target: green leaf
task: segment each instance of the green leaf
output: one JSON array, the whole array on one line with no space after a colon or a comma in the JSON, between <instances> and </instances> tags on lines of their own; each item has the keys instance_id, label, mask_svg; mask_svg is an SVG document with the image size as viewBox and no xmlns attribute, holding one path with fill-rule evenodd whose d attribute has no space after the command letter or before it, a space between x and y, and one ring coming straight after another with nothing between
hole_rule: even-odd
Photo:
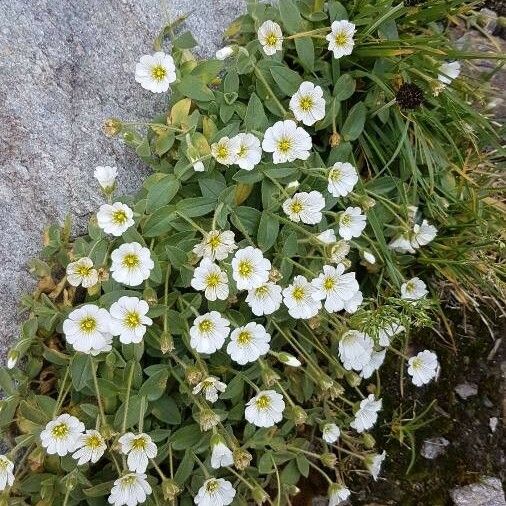
<instances>
[{"instance_id":1,"label":"green leaf","mask_svg":"<svg viewBox=\"0 0 506 506\"><path fill-rule=\"evenodd\" d=\"M289 33L294 33L298 32L301 26L302 20L300 13L298 8L292 0L279 0L279 7L280 15L283 25Z\"/></svg>"},{"instance_id":2,"label":"green leaf","mask_svg":"<svg viewBox=\"0 0 506 506\"><path fill-rule=\"evenodd\" d=\"M192 447L198 443L202 437L202 433L198 424L192 424L181 428L177 430L171 435L170 439L172 446L174 450L184 450L188 449Z\"/></svg>"},{"instance_id":3,"label":"green leaf","mask_svg":"<svg viewBox=\"0 0 506 506\"><path fill-rule=\"evenodd\" d=\"M159 209L149 216L143 227L144 237L155 237L164 233L171 229L171 223L178 218L175 212L175 206L169 205L170 206L165 206Z\"/></svg>"},{"instance_id":4,"label":"green leaf","mask_svg":"<svg viewBox=\"0 0 506 506\"><path fill-rule=\"evenodd\" d=\"M187 450L174 476L174 480L177 482L180 487L184 487L185 483L190 476L193 470L195 462L194 460L193 451Z\"/></svg>"},{"instance_id":5,"label":"green leaf","mask_svg":"<svg viewBox=\"0 0 506 506\"><path fill-rule=\"evenodd\" d=\"M279 224L278 220L274 220L268 213L264 211L261 216L258 229L257 237L257 241L260 248L265 252L269 250L275 243L279 232Z\"/></svg>"},{"instance_id":6,"label":"green leaf","mask_svg":"<svg viewBox=\"0 0 506 506\"><path fill-rule=\"evenodd\" d=\"M356 85L356 81L352 78L350 74L344 74L339 77L334 87L333 94L334 98L339 101L344 101L351 97L355 91Z\"/></svg>"},{"instance_id":7,"label":"green leaf","mask_svg":"<svg viewBox=\"0 0 506 506\"><path fill-rule=\"evenodd\" d=\"M190 49L197 46L197 42L193 36L191 32L187 31L173 39L172 43L173 47L180 49Z\"/></svg>"},{"instance_id":8,"label":"green leaf","mask_svg":"<svg viewBox=\"0 0 506 506\"><path fill-rule=\"evenodd\" d=\"M173 398L167 395L163 395L162 397L152 403L152 413L157 419L170 425L181 425L181 415L178 407L176 403Z\"/></svg>"},{"instance_id":9,"label":"green leaf","mask_svg":"<svg viewBox=\"0 0 506 506\"><path fill-rule=\"evenodd\" d=\"M187 217L197 217L205 215L209 213L214 210L216 203L216 199L212 198L202 197L196 197L180 200L176 205L176 209Z\"/></svg>"},{"instance_id":10,"label":"green leaf","mask_svg":"<svg viewBox=\"0 0 506 506\"><path fill-rule=\"evenodd\" d=\"M125 429L128 429L135 425L139 420L139 414L141 409L142 397L135 395L131 395L130 398L126 420L126 425ZM119 408L116 413L114 420L114 427L118 429L122 428L123 419L125 411L126 406L125 401Z\"/></svg>"},{"instance_id":11,"label":"green leaf","mask_svg":"<svg viewBox=\"0 0 506 506\"><path fill-rule=\"evenodd\" d=\"M345 141L352 141L357 139L361 134L364 128L365 121L366 117L366 108L363 102L359 102L353 106L348 115L342 128L341 132Z\"/></svg>"},{"instance_id":12,"label":"green leaf","mask_svg":"<svg viewBox=\"0 0 506 506\"><path fill-rule=\"evenodd\" d=\"M208 60L204 60L198 63L196 67L192 71L190 75L196 78L200 81L207 84L217 77L224 65L223 61L215 59L210 59Z\"/></svg>"},{"instance_id":13,"label":"green leaf","mask_svg":"<svg viewBox=\"0 0 506 506\"><path fill-rule=\"evenodd\" d=\"M206 84L193 75L186 75L176 86L180 93L189 98L199 101L210 101L214 99L214 94L206 85Z\"/></svg>"},{"instance_id":14,"label":"green leaf","mask_svg":"<svg viewBox=\"0 0 506 506\"><path fill-rule=\"evenodd\" d=\"M255 235L259 224L261 213L257 209L246 206L239 206L234 212L231 219L235 226L241 231L245 230L249 235Z\"/></svg>"},{"instance_id":15,"label":"green leaf","mask_svg":"<svg viewBox=\"0 0 506 506\"><path fill-rule=\"evenodd\" d=\"M92 382L92 373L90 361L90 356L86 354L82 353L76 353L72 359L70 367L70 373L73 385L76 390L80 391L85 388L88 384Z\"/></svg>"},{"instance_id":16,"label":"green leaf","mask_svg":"<svg viewBox=\"0 0 506 506\"><path fill-rule=\"evenodd\" d=\"M310 468L309 462L307 458L303 455L299 454L296 459L298 469L303 476L307 478L309 474Z\"/></svg>"},{"instance_id":17,"label":"green leaf","mask_svg":"<svg viewBox=\"0 0 506 506\"><path fill-rule=\"evenodd\" d=\"M141 387L138 394L142 397L146 397L150 401L154 401L160 398L163 394L166 388L167 382L169 375L168 369L166 370L161 370L154 374L145 381Z\"/></svg>"},{"instance_id":18,"label":"green leaf","mask_svg":"<svg viewBox=\"0 0 506 506\"><path fill-rule=\"evenodd\" d=\"M274 66L269 69L272 77L282 92L287 96L291 96L297 91L299 87L302 82L301 76L296 72L284 66Z\"/></svg>"},{"instance_id":19,"label":"green leaf","mask_svg":"<svg viewBox=\"0 0 506 506\"><path fill-rule=\"evenodd\" d=\"M298 56L302 65L307 71L312 72L314 69L314 47L312 39L308 37L304 38L299 38L295 39L295 45Z\"/></svg>"},{"instance_id":20,"label":"green leaf","mask_svg":"<svg viewBox=\"0 0 506 506\"><path fill-rule=\"evenodd\" d=\"M268 125L268 120L264 110L263 104L259 98L255 93L252 93L249 100L244 121L244 126L246 130L251 131L255 130L259 131L263 131Z\"/></svg>"},{"instance_id":21,"label":"green leaf","mask_svg":"<svg viewBox=\"0 0 506 506\"><path fill-rule=\"evenodd\" d=\"M169 203L178 192L180 185L179 181L172 175L166 175L150 188L147 195L146 210L147 213L151 213L156 210Z\"/></svg>"}]
</instances>

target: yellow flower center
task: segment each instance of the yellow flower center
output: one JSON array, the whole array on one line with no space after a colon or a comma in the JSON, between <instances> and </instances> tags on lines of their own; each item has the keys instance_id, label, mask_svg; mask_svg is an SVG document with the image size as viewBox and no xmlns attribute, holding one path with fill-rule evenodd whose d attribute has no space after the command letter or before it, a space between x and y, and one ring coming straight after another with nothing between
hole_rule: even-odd
<instances>
[{"instance_id":1,"label":"yellow flower center","mask_svg":"<svg viewBox=\"0 0 506 506\"><path fill-rule=\"evenodd\" d=\"M313 100L311 96L302 96L299 101L299 105L302 110L306 112L312 109L314 104Z\"/></svg>"},{"instance_id":2,"label":"yellow flower center","mask_svg":"<svg viewBox=\"0 0 506 506\"><path fill-rule=\"evenodd\" d=\"M69 433L69 429L68 425L64 423L61 423L55 426L54 426L51 432L52 436L56 439L61 439L65 438L68 434Z\"/></svg>"},{"instance_id":3,"label":"yellow flower center","mask_svg":"<svg viewBox=\"0 0 506 506\"><path fill-rule=\"evenodd\" d=\"M214 272L215 273L210 273L206 278L206 285L210 288L216 288L219 284L220 280L220 276L218 273Z\"/></svg>"},{"instance_id":4,"label":"yellow flower center","mask_svg":"<svg viewBox=\"0 0 506 506\"><path fill-rule=\"evenodd\" d=\"M297 301L299 301L303 300L305 296L305 292L303 287L298 286L293 289L292 294L293 298Z\"/></svg>"},{"instance_id":5,"label":"yellow flower center","mask_svg":"<svg viewBox=\"0 0 506 506\"><path fill-rule=\"evenodd\" d=\"M291 211L295 214L299 214L303 209L303 206L301 202L297 201L293 201L290 207L291 207Z\"/></svg>"},{"instance_id":6,"label":"yellow flower center","mask_svg":"<svg viewBox=\"0 0 506 506\"><path fill-rule=\"evenodd\" d=\"M76 271L77 274L82 277L86 277L89 276L93 268L92 266L90 267L87 266L83 264L77 266Z\"/></svg>"},{"instance_id":7,"label":"yellow flower center","mask_svg":"<svg viewBox=\"0 0 506 506\"><path fill-rule=\"evenodd\" d=\"M141 319L139 313L138 313L134 311L130 311L128 312L127 312L124 319L124 323L127 327L131 329L135 329L137 327L141 324Z\"/></svg>"},{"instance_id":8,"label":"yellow flower center","mask_svg":"<svg viewBox=\"0 0 506 506\"><path fill-rule=\"evenodd\" d=\"M269 407L271 403L271 400L267 395L263 395L258 398L257 398L255 402L258 409L266 409Z\"/></svg>"},{"instance_id":9,"label":"yellow flower center","mask_svg":"<svg viewBox=\"0 0 506 506\"><path fill-rule=\"evenodd\" d=\"M246 157L247 153L248 153L248 149L246 145L241 145L237 154L237 155L239 158L243 158Z\"/></svg>"},{"instance_id":10,"label":"yellow flower center","mask_svg":"<svg viewBox=\"0 0 506 506\"><path fill-rule=\"evenodd\" d=\"M116 224L121 225L125 223L127 219L127 216L124 210L117 210L112 213L112 221Z\"/></svg>"},{"instance_id":11,"label":"yellow flower center","mask_svg":"<svg viewBox=\"0 0 506 506\"><path fill-rule=\"evenodd\" d=\"M132 485L136 482L136 476L134 475L127 475L120 479L123 485L128 487Z\"/></svg>"},{"instance_id":12,"label":"yellow flower center","mask_svg":"<svg viewBox=\"0 0 506 506\"><path fill-rule=\"evenodd\" d=\"M167 73L166 69L161 65L159 64L152 67L151 72L153 79L160 81L164 79Z\"/></svg>"},{"instance_id":13,"label":"yellow flower center","mask_svg":"<svg viewBox=\"0 0 506 506\"><path fill-rule=\"evenodd\" d=\"M9 462L4 458L0 458L0 472L5 472L9 464Z\"/></svg>"},{"instance_id":14,"label":"yellow flower center","mask_svg":"<svg viewBox=\"0 0 506 506\"><path fill-rule=\"evenodd\" d=\"M208 239L208 243L214 251L221 243L221 241L219 235L213 235Z\"/></svg>"},{"instance_id":15,"label":"yellow flower center","mask_svg":"<svg viewBox=\"0 0 506 506\"><path fill-rule=\"evenodd\" d=\"M342 177L342 171L336 168L332 168L334 169L331 169L329 175L329 179L334 182L338 182L341 181Z\"/></svg>"},{"instance_id":16,"label":"yellow flower center","mask_svg":"<svg viewBox=\"0 0 506 506\"><path fill-rule=\"evenodd\" d=\"M80 328L82 332L89 333L93 332L96 329L97 325L95 318L94 318L90 316L83 318L80 323Z\"/></svg>"},{"instance_id":17,"label":"yellow flower center","mask_svg":"<svg viewBox=\"0 0 506 506\"><path fill-rule=\"evenodd\" d=\"M241 262L240 260L238 267L238 271L241 277L248 277L252 274L253 270L253 266L250 260L243 260Z\"/></svg>"},{"instance_id":18,"label":"yellow flower center","mask_svg":"<svg viewBox=\"0 0 506 506\"><path fill-rule=\"evenodd\" d=\"M328 277L324 280L323 285L324 289L328 291L333 289L335 285L335 281L333 278L329 277Z\"/></svg>"},{"instance_id":19,"label":"yellow flower center","mask_svg":"<svg viewBox=\"0 0 506 506\"><path fill-rule=\"evenodd\" d=\"M415 284L412 282L408 282L406 285L406 290L409 294L410 293L415 291Z\"/></svg>"},{"instance_id":20,"label":"yellow flower center","mask_svg":"<svg viewBox=\"0 0 506 506\"><path fill-rule=\"evenodd\" d=\"M216 480L211 480L206 483L206 491L212 493L213 493L219 489L220 487L220 485L218 481Z\"/></svg>"},{"instance_id":21,"label":"yellow flower center","mask_svg":"<svg viewBox=\"0 0 506 506\"><path fill-rule=\"evenodd\" d=\"M229 150L227 146L223 144L219 144L217 148L217 158L220 159L225 159L227 158L229 154Z\"/></svg>"},{"instance_id":22,"label":"yellow flower center","mask_svg":"<svg viewBox=\"0 0 506 506\"><path fill-rule=\"evenodd\" d=\"M347 214L343 214L341 218L340 223L345 226L347 226L351 225L352 221L352 217L351 216Z\"/></svg>"},{"instance_id":23,"label":"yellow flower center","mask_svg":"<svg viewBox=\"0 0 506 506\"><path fill-rule=\"evenodd\" d=\"M87 437L86 442L86 447L87 447L93 450L100 448L102 444L102 440L101 439L98 435L94 434L92 435Z\"/></svg>"},{"instance_id":24,"label":"yellow flower center","mask_svg":"<svg viewBox=\"0 0 506 506\"><path fill-rule=\"evenodd\" d=\"M255 289L255 295L260 298L263 298L268 295L269 291L268 287L264 285L261 286Z\"/></svg>"},{"instance_id":25,"label":"yellow flower center","mask_svg":"<svg viewBox=\"0 0 506 506\"><path fill-rule=\"evenodd\" d=\"M335 36L335 43L337 46L341 46L347 44L348 40L348 38L346 34L342 32L341 33L337 33Z\"/></svg>"},{"instance_id":26,"label":"yellow flower center","mask_svg":"<svg viewBox=\"0 0 506 506\"><path fill-rule=\"evenodd\" d=\"M241 331L238 336L237 339L238 344L242 345L246 345L250 343L252 339L252 336L250 332L246 331Z\"/></svg>"},{"instance_id":27,"label":"yellow flower center","mask_svg":"<svg viewBox=\"0 0 506 506\"><path fill-rule=\"evenodd\" d=\"M278 146L278 150L282 153L286 154L287 153L291 150L292 146L293 143L291 139L286 137L284 138L279 139L277 144Z\"/></svg>"},{"instance_id":28,"label":"yellow flower center","mask_svg":"<svg viewBox=\"0 0 506 506\"><path fill-rule=\"evenodd\" d=\"M265 39L266 41L266 45L270 46L274 46L277 44L278 40L278 39L277 35L273 32L272 32L268 34Z\"/></svg>"},{"instance_id":29,"label":"yellow flower center","mask_svg":"<svg viewBox=\"0 0 506 506\"><path fill-rule=\"evenodd\" d=\"M418 369L422 368L423 364L423 361L418 357L417 357L413 360L412 365L412 366L414 369Z\"/></svg>"},{"instance_id":30,"label":"yellow flower center","mask_svg":"<svg viewBox=\"0 0 506 506\"><path fill-rule=\"evenodd\" d=\"M140 262L138 255L131 253L130 254L126 254L123 258L122 263L125 268L132 269L139 266Z\"/></svg>"},{"instance_id":31,"label":"yellow flower center","mask_svg":"<svg viewBox=\"0 0 506 506\"><path fill-rule=\"evenodd\" d=\"M133 439L132 444L132 449L137 451L146 449L147 445L147 441L143 436Z\"/></svg>"},{"instance_id":32,"label":"yellow flower center","mask_svg":"<svg viewBox=\"0 0 506 506\"><path fill-rule=\"evenodd\" d=\"M214 326L214 323L210 320L202 320L198 325L199 331L202 333L207 333L213 330Z\"/></svg>"}]
</instances>

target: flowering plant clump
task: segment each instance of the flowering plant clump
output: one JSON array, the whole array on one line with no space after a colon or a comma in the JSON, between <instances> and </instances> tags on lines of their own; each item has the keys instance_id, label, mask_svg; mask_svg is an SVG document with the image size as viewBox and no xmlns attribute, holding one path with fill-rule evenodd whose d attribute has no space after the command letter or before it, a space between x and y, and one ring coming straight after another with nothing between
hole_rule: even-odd
<instances>
[{"instance_id":1,"label":"flowering plant clump","mask_svg":"<svg viewBox=\"0 0 506 506\"><path fill-rule=\"evenodd\" d=\"M106 133L120 135L154 171L135 198L116 195L117 169L99 166L94 172L106 199L89 222L87 234L71 240L69 223L48 228L42 258L32 262L32 271L41 279L36 293L22 301L30 314L0 376L7 397L1 402L0 425L13 444L12 450L0 459L0 488L9 504L152 504L290 504L300 479L318 472L328 484L329 503L335 506L352 494L348 486L354 473L369 473L375 481L387 456L371 436L384 412L379 369L385 360L398 361L413 389L431 383L440 371L437 353L421 346L408 357L406 344L415 329L430 325L434 313L435 275L451 276L434 261L452 256L447 240L455 235L470 197L453 175L465 151L478 158L480 139L494 139L494 130L487 119L473 111L464 100L469 84L458 83L460 67L451 61L479 56L454 50L442 32L429 34L435 22L467 12L462 2L437 2L437 13L390 2L350 3L282 0L275 6L250 1L247 13L229 28L230 45L218 51L216 59L197 61L190 49L196 44L189 32L171 36L171 55L160 50L142 57L135 70L135 81L152 93L170 92L168 107L141 132L115 118L106 122Z\"/></svg>"}]
</instances>

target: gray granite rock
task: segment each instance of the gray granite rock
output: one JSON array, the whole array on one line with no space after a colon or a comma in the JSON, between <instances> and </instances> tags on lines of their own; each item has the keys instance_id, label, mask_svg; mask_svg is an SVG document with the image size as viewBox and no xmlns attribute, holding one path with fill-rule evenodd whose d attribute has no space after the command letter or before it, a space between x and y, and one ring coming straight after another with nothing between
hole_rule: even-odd
<instances>
[{"instance_id":1,"label":"gray granite rock","mask_svg":"<svg viewBox=\"0 0 506 506\"><path fill-rule=\"evenodd\" d=\"M186 24L201 45L201 56L212 54L220 45L223 28L245 8L243 2L239 0L13 0L2 2L0 21L0 145L0 356L4 355L6 347L16 334L19 319L18 302L21 295L32 288L33 282L26 269L26 262L40 250L42 228L70 213L75 221L75 232L82 230L88 216L102 201L92 176L95 165L116 165L120 170L119 183L121 192L134 192L148 171L120 143L109 140L101 133L101 125L106 117L115 116L131 120L143 119L162 109L165 98L142 89L133 79L133 70L140 55L151 52L153 39L167 20L190 12Z\"/></svg>"},{"instance_id":2,"label":"gray granite rock","mask_svg":"<svg viewBox=\"0 0 506 506\"><path fill-rule=\"evenodd\" d=\"M506 506L506 503L502 486L500 479L493 477L484 477L481 481L470 485L454 488L451 492L451 497L455 506Z\"/></svg>"}]
</instances>

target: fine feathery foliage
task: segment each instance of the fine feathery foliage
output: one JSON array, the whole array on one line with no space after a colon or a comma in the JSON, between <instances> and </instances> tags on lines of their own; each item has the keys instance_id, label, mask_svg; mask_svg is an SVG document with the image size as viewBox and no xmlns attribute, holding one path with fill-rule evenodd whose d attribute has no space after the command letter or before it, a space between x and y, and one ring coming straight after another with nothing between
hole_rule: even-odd
<instances>
[{"instance_id":1,"label":"fine feathery foliage","mask_svg":"<svg viewBox=\"0 0 506 506\"><path fill-rule=\"evenodd\" d=\"M143 127L111 118L104 124L107 135L119 135L153 171L134 198L115 195L116 168L98 167L95 173L107 201L89 221L87 234L73 240L69 223L48 228L41 257L30 264L39 281L37 292L22 301L29 315L0 375L5 398L1 401L0 427L12 449L0 459L1 503L12 505L162 505L290 504L301 478L318 472L327 483L331 506L348 498L354 475L370 473L377 480L385 456L372 434L382 413L381 366L384 360L396 362L404 388L426 387L440 372L436 351L421 348L406 356L411 336L437 319L439 286L451 285L461 303L500 299L504 286L499 243L502 207L494 189L493 163L499 152L497 126L474 106L488 95L487 83L466 76L466 69L483 54L453 47L447 35L448 22L464 23L472 6L460 0L418 2L281 0L274 6L249 1L246 13L227 29L229 44L208 61L197 61L191 50L196 44L190 33L174 33L179 22L166 26L155 42L156 53L141 57L134 76L144 89L157 93L170 92L166 110ZM160 49L169 38L170 54Z\"/></svg>"}]
</instances>

